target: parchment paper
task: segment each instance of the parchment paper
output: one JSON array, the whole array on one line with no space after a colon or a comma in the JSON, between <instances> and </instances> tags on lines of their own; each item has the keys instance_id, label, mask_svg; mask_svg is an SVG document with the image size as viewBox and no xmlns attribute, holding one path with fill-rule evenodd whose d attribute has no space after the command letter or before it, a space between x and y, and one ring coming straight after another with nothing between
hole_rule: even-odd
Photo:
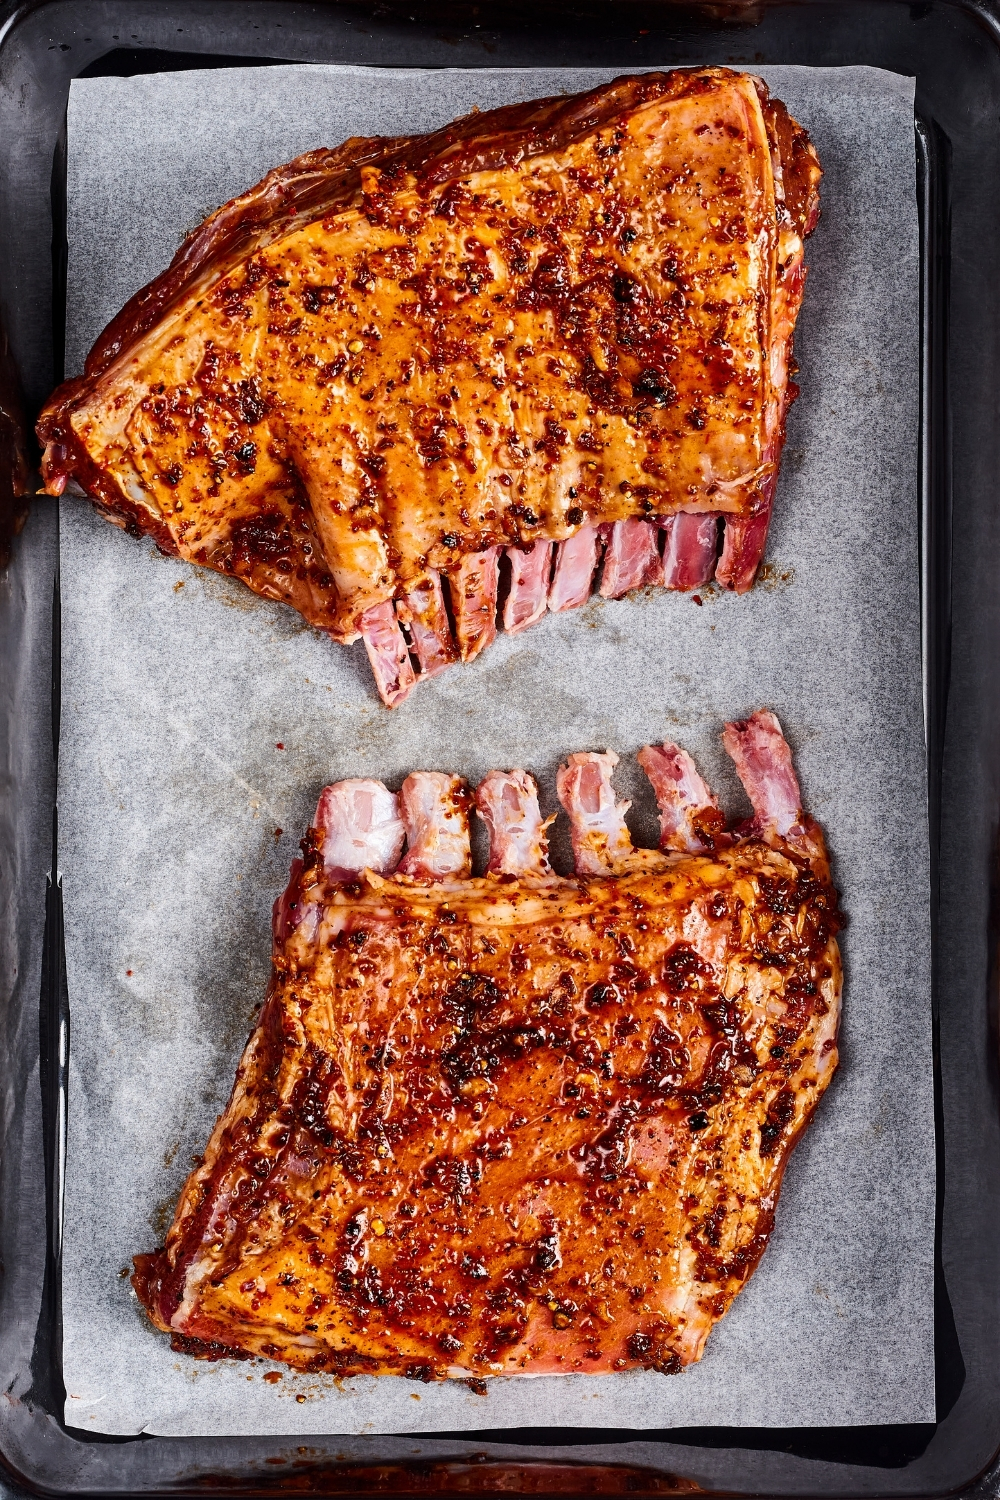
<instances>
[{"instance_id":1,"label":"parchment paper","mask_svg":"<svg viewBox=\"0 0 1000 1500\"><path fill-rule=\"evenodd\" d=\"M763 73L815 139L825 168L822 222L808 249L809 283L796 343L803 393L791 416L765 580L744 599L702 591L703 605L663 590L550 618L422 687L393 714L377 703L362 646L342 649L235 582L177 562L115 530L78 500L62 505L63 682L59 809L72 1034L63 1281L66 1422L98 1433L438 1433L530 1424L639 1429L699 1424L775 1426L933 1421L932 1274L934 1195L926 826L919 645L916 482L918 407L917 261L911 81L878 70L773 68ZM655 843L653 800L631 757L642 744L671 736L691 751L733 811L745 806L717 739L723 720L765 705L777 710L793 744L807 806L826 828L848 914L842 1068L789 1167L772 1242L751 1284L711 1336L703 1363L672 1379L650 1374L491 1381L486 1399L456 1381L429 1387L394 1378L264 1377L264 1364L205 1364L175 1354L147 1322L125 1279L131 1255L160 1243L177 1193L222 1106L268 976L270 909L325 781L374 775L394 786L414 767L455 770L475 781L493 766L530 768L554 810L554 767L569 750L615 748L638 836ZM296 153L355 134L429 129L468 109L589 86L612 74L578 70L404 72L341 67L281 67L74 82L69 109L69 365L74 372L106 319L168 261L182 234L208 210Z\"/></svg>"}]
</instances>

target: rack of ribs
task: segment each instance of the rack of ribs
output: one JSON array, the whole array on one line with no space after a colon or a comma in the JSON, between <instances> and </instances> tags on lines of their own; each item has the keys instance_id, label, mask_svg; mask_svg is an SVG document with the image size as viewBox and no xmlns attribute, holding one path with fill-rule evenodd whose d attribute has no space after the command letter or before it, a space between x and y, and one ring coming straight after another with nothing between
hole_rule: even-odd
<instances>
[{"instance_id":1,"label":"rack of ribs","mask_svg":"<svg viewBox=\"0 0 1000 1500\"><path fill-rule=\"evenodd\" d=\"M763 554L791 399L792 339L804 287L803 242L818 218L819 162L805 132L757 78L716 67L623 78L590 92L473 114L425 137L357 139L300 157L215 212L185 240L168 269L131 300L96 341L82 376L61 385L38 419L47 492L85 492L108 518L135 534L149 533L165 553L233 575L344 643L363 638L383 702L398 704L420 678L477 655L495 636L584 603L596 582L607 599L640 587L749 589Z\"/></svg>"},{"instance_id":2,"label":"rack of ribs","mask_svg":"<svg viewBox=\"0 0 1000 1500\"><path fill-rule=\"evenodd\" d=\"M611 782L614 754L573 753L558 774L558 796L571 821L575 874L552 873L535 783L523 770L491 772L472 796L456 775L414 772L396 796L377 781L349 780L327 787L274 914L273 978L261 1016L240 1063L232 1096L181 1196L164 1249L136 1257L133 1284L154 1325L172 1335L174 1348L204 1358L267 1356L308 1372L395 1374L423 1380L651 1369L671 1374L701 1357L708 1334L749 1278L769 1239L785 1164L836 1068L841 975L838 906L820 828L804 814L790 753L775 716L765 711L726 727L723 738L754 809L752 818L731 830L689 756L675 745L649 746L638 755L660 803L661 849L634 848ZM471 876L469 810L473 802L491 837L487 873Z\"/></svg>"}]
</instances>

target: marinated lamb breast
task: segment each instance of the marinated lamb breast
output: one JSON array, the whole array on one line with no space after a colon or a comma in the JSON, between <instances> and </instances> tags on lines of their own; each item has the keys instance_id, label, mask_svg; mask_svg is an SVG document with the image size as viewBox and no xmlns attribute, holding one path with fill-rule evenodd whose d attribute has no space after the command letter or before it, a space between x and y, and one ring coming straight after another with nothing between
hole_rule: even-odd
<instances>
[{"instance_id":1,"label":"marinated lamb breast","mask_svg":"<svg viewBox=\"0 0 1000 1500\"><path fill-rule=\"evenodd\" d=\"M285 894L275 903L273 981L240 1066L232 1096L183 1192L163 1250L137 1257L133 1283L151 1319L183 1351L205 1358L267 1356L306 1371L389 1373L421 1379L653 1369L671 1374L702 1355L707 1336L754 1270L770 1235L784 1166L836 1067L840 994L839 917L821 831L803 812L789 751L774 715L760 712L723 735L755 810L752 820L731 831L686 752L669 743L640 753L661 807L661 849L633 848L611 781L614 755L572 754L559 773L558 794L571 822L576 870L569 878L551 872L535 783L523 771L491 772L474 796L491 838L488 873L470 877L469 793L458 777L418 771L395 796L377 781L346 781L326 788Z\"/></svg>"},{"instance_id":2,"label":"marinated lamb breast","mask_svg":"<svg viewBox=\"0 0 1000 1500\"><path fill-rule=\"evenodd\" d=\"M806 134L755 77L711 67L624 78L590 92L471 115L428 137L357 139L298 158L210 216L182 245L170 267L121 311L91 350L84 376L61 385L39 418L45 485L57 496L73 478L109 518L182 558L234 575L345 643L363 637L384 702L398 703L419 679L484 649L502 622L511 631L586 600L600 568L600 593L616 598L639 586L750 588L763 552L790 400L791 341L804 285L803 241L818 217L818 161Z\"/></svg>"}]
</instances>

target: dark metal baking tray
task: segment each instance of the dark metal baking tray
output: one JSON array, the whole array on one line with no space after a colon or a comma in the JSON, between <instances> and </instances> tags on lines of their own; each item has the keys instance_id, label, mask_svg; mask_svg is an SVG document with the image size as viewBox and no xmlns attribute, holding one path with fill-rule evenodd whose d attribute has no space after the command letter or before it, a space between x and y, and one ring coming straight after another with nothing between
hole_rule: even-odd
<instances>
[{"instance_id":1,"label":"dark metal baking tray","mask_svg":"<svg viewBox=\"0 0 1000 1500\"><path fill-rule=\"evenodd\" d=\"M39 502L0 582L0 1452L0 1494L95 1495L322 1493L719 1493L826 1495L1000 1495L1000 1120L997 1059L997 832L1000 809L1000 507L995 500L1000 444L995 411L1000 362L1000 0L753 0L739 4L602 0L358 5L272 0L40 0L0 6L0 311L31 416L62 373L65 248L65 105L72 77L285 61L472 67L556 63L622 67L689 62L868 64L915 76L922 245L922 405L921 472L925 682L933 873L934 999L938 1165L936 1312L937 1424L800 1430L686 1429L657 1432L535 1430L437 1436L436 1455L407 1462L405 1442L372 1437L366 1463L338 1460L338 1439L108 1439L67 1429L61 1422L59 1284L61 1173L69 1019L63 966L54 783L58 730L59 611L56 507ZM24 564L29 551L47 565L42 588ZM561 1462L537 1457L541 1446L561 1448Z\"/></svg>"}]
</instances>

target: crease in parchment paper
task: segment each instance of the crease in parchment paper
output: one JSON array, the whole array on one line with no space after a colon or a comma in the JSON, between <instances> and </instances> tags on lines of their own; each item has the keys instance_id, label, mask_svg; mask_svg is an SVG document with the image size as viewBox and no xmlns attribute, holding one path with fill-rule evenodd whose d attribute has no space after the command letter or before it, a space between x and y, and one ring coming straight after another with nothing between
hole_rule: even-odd
<instances>
[{"instance_id":1,"label":"crease in parchment paper","mask_svg":"<svg viewBox=\"0 0 1000 1500\"><path fill-rule=\"evenodd\" d=\"M108 1434L456 1433L506 1427L813 1426L934 1420L932 1312L934 1183L927 868L917 552L918 280L912 81L872 69L768 68L763 75L813 136L824 164L823 217L807 248L809 278L796 343L803 392L791 414L764 581L743 599L702 590L703 604L660 590L551 617L422 686L396 713L377 703L361 646L343 649L236 582L170 559L111 527L78 499L61 508L62 681L59 816L72 1034L62 1291L67 1424ZM568 751L610 747L623 756L617 779L639 839L655 844L655 807L633 759L642 744L672 737L692 752L734 813L746 805L717 739L723 721L765 705L778 712L793 745L807 806L826 828L848 916L842 1068L790 1163L770 1247L752 1281L711 1336L703 1363L681 1374L490 1380L486 1398L461 1383L295 1375L265 1383L266 1364L201 1363L179 1354L148 1324L126 1280L131 1256L161 1243L178 1192L227 1095L268 976L270 910L324 782L347 776L379 776L395 787L412 768L453 769L474 781L492 767L524 766L539 778L545 811L555 811L554 768ZM426 130L470 108L592 86L612 74L575 69L414 72L343 67L274 67L74 82L69 105L68 372L75 372L103 323L168 261L184 232L207 211L295 154L354 135Z\"/></svg>"}]
</instances>

